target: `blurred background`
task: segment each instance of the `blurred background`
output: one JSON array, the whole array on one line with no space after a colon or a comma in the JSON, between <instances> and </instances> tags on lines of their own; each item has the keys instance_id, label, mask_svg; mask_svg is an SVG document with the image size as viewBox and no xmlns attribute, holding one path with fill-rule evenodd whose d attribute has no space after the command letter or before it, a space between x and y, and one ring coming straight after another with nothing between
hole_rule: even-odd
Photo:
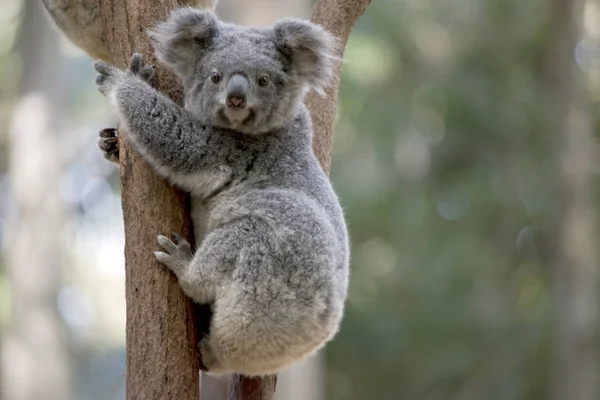
<instances>
[{"instance_id":1,"label":"blurred background","mask_svg":"<svg viewBox=\"0 0 600 400\"><path fill-rule=\"evenodd\" d=\"M318 356L281 375L278 400L550 399L557 379L592 387L598 382L596 231L599 191L595 136L600 132L600 0L585 0L576 16L581 37L566 54L560 52L561 35L559 2L546 0L374 0L349 39L341 84L331 177L346 212L352 243L352 270L346 315L339 336ZM125 350L124 241L117 167L104 160L96 146L97 131L116 124L116 115L96 89L91 60L54 28L36 0L0 0L0 371L0 396L3 400L48 399L106 400L124 399ZM310 17L311 0L221 0L217 11L224 19L247 24L269 24L283 16ZM24 396L32 385L38 387L42 397ZM584 383L567 381L573 372L587 378ZM202 390L224 390L215 381Z\"/></svg>"}]
</instances>

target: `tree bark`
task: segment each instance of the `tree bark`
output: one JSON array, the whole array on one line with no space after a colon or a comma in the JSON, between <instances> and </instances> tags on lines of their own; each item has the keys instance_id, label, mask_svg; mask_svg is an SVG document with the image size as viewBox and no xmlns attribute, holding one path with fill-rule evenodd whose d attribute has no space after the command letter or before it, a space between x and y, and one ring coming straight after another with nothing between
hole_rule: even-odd
<instances>
[{"instance_id":1,"label":"tree bark","mask_svg":"<svg viewBox=\"0 0 600 400\"><path fill-rule=\"evenodd\" d=\"M6 270L11 288L11 320L2 344L0 399L9 400L39 400L49 398L66 400L70 398L71 376L68 345L64 327L57 308L57 299L62 281L62 268L66 263L63 240L66 235L65 229L67 214L60 190L63 168L61 146L64 138L59 129L59 122L64 102L60 70L61 65L56 37L50 34L43 10L36 0L26 0L23 7L24 13L21 34L17 43L17 51L21 57L23 70L10 124L9 170L12 199L6 230Z\"/></svg>"},{"instance_id":2,"label":"tree bark","mask_svg":"<svg viewBox=\"0 0 600 400\"><path fill-rule=\"evenodd\" d=\"M325 97L312 92L308 96L307 105L311 113L314 131L313 148L325 172L329 174L331 163L331 153L333 142L333 137L336 115L340 75L342 66L341 62L349 36L355 24L371 2L371 0L317 0L314 7L311 20L315 23L321 25L338 38L339 44L339 55L340 61L337 65L333 84L327 89Z\"/></svg>"},{"instance_id":3,"label":"tree bark","mask_svg":"<svg viewBox=\"0 0 600 400\"><path fill-rule=\"evenodd\" d=\"M105 37L104 25L100 13L100 6L101 0L40 0L50 16L59 29L75 44L83 50L94 59L101 59L105 61L110 61L110 57Z\"/></svg>"},{"instance_id":4,"label":"tree bark","mask_svg":"<svg viewBox=\"0 0 600 400\"><path fill-rule=\"evenodd\" d=\"M331 163L331 155L341 68L341 62L347 41L354 26L359 18L365 11L371 0L317 0L314 6L311 21L322 26L337 37L339 42L338 54L341 61L337 64L333 82L322 97L312 92L307 99L307 105L311 113L314 134L313 139L313 148L325 173L329 174ZM275 392L276 376L272 376L253 378L235 374L231 377L229 392L229 400L272 400Z\"/></svg>"},{"instance_id":5,"label":"tree bark","mask_svg":"<svg viewBox=\"0 0 600 400\"><path fill-rule=\"evenodd\" d=\"M183 293L173 274L156 261L152 253L156 250L156 238L159 233L168 234L175 231L194 243L187 196L167 183L155 174L151 167L129 148L126 132L120 132L120 161L125 238L126 293L127 314L126 333L127 371L126 390L128 399L160 399L197 400L199 396L199 375L200 361L197 353L198 331L208 326L209 307L195 305ZM183 4L170 0L100 0L100 10L109 57L114 64L122 68L126 67L132 53L137 52L144 54L146 62L154 62L153 52L145 30L166 18L172 9ZM182 100L182 91L173 73L159 68L155 80L156 87L167 94L179 104Z\"/></svg>"},{"instance_id":6,"label":"tree bark","mask_svg":"<svg viewBox=\"0 0 600 400\"><path fill-rule=\"evenodd\" d=\"M549 81L551 100L551 139L554 145L553 158L555 215L553 248L554 252L553 278L555 321L554 371L551 387L552 398L556 400L590 400L598 398L597 330L598 326L598 288L596 216L592 202L591 175L594 164L594 146L589 118L586 109L587 103L575 76L573 51L579 36L579 25L582 15L582 2L565 0L552 0L550 25L553 30L549 53L551 70Z\"/></svg>"},{"instance_id":7,"label":"tree bark","mask_svg":"<svg viewBox=\"0 0 600 400\"><path fill-rule=\"evenodd\" d=\"M106 25L102 10L105 6L105 0L41 0L44 7L56 25L69 39L72 42L84 51L93 59L99 59L108 62L113 62L112 55L114 52L106 36L110 33L106 30L112 28ZM193 5L203 8L208 6L213 7L217 0L172 0L171 7L175 7L175 2L178 5Z\"/></svg>"}]
</instances>

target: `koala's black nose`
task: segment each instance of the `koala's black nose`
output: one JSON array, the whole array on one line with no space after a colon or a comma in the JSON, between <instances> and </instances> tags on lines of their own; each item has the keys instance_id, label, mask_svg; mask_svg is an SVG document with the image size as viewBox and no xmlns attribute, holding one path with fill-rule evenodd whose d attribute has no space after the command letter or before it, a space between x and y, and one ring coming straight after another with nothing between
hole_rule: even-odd
<instances>
[{"instance_id":1,"label":"koala's black nose","mask_svg":"<svg viewBox=\"0 0 600 400\"><path fill-rule=\"evenodd\" d=\"M227 83L226 87L227 95L226 103L228 107L242 108L246 106L246 97L249 87L249 83L246 77L240 74L236 74L231 77Z\"/></svg>"}]
</instances>

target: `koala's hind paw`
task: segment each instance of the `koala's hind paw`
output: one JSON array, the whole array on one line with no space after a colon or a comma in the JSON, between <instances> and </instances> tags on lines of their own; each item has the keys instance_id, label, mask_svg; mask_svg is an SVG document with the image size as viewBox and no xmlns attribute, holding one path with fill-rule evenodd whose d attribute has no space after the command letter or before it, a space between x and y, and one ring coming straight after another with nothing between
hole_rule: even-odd
<instances>
[{"instance_id":1,"label":"koala's hind paw","mask_svg":"<svg viewBox=\"0 0 600 400\"><path fill-rule=\"evenodd\" d=\"M210 346L208 337L205 337L198 342L198 351L200 354L201 364L202 370L211 373L218 373L221 368L217 359L215 355Z\"/></svg>"},{"instance_id":2,"label":"koala's hind paw","mask_svg":"<svg viewBox=\"0 0 600 400\"><path fill-rule=\"evenodd\" d=\"M149 82L152 78L154 74L155 70L155 65L144 65L142 55L138 53L134 53L130 59L129 70L135 75L140 77L143 81Z\"/></svg>"},{"instance_id":3,"label":"koala's hind paw","mask_svg":"<svg viewBox=\"0 0 600 400\"><path fill-rule=\"evenodd\" d=\"M170 269L179 277L185 270L187 268L193 257L190 244L182 237L174 233L173 236L173 241L167 237L159 234L157 238L159 245L167 252L153 252L158 261L166 265Z\"/></svg>"},{"instance_id":4,"label":"koala's hind paw","mask_svg":"<svg viewBox=\"0 0 600 400\"><path fill-rule=\"evenodd\" d=\"M119 162L119 149L118 136L117 129L113 128L104 128L99 133L98 145L102 152L105 159L118 164Z\"/></svg>"}]
</instances>

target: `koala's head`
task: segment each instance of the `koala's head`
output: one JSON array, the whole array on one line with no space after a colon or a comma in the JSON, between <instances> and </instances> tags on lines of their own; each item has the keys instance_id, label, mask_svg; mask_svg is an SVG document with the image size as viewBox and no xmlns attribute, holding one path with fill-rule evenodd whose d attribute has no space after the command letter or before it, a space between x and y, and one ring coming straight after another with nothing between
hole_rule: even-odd
<instances>
[{"instance_id":1,"label":"koala's head","mask_svg":"<svg viewBox=\"0 0 600 400\"><path fill-rule=\"evenodd\" d=\"M333 36L317 25L302 20L285 19L268 28L244 27L219 21L212 12L190 8L175 9L168 20L158 25L150 34L159 60L170 66L183 81L186 97L186 108L205 123L247 133L262 133L281 127L292 118L306 91L313 88L321 93L331 80L336 56L336 42Z\"/></svg>"}]
</instances>

